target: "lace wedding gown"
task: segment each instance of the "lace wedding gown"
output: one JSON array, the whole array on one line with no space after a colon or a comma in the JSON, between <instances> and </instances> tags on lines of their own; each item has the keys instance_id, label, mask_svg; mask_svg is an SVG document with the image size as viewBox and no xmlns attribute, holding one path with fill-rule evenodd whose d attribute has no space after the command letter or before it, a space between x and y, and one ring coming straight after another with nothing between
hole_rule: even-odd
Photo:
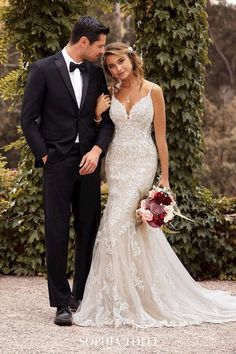
<instances>
[{"instance_id":1,"label":"lace wedding gown","mask_svg":"<svg viewBox=\"0 0 236 354\"><path fill-rule=\"evenodd\" d=\"M83 299L77 311L74 315L74 323L81 326L115 326L130 325L137 328L169 326L182 326L207 322L218 323L232 321L236 321L236 297L227 292L205 289L193 280L172 249L161 229L155 229L146 224L136 225L135 214L141 195L146 195L152 186L157 168L157 151L151 136L151 127L153 119L153 106L150 92L134 105L128 115L124 106L113 95L110 110L110 115L115 125L115 134L107 155L105 165L107 180L109 188L109 195L95 243L91 268L86 285Z\"/></svg>"}]
</instances>

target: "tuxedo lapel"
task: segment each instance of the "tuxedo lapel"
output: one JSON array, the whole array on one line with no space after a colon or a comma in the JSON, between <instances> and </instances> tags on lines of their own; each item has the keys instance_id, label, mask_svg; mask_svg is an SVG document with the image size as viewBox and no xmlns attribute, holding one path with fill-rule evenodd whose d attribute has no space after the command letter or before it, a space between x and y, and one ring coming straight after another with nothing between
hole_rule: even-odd
<instances>
[{"instance_id":1,"label":"tuxedo lapel","mask_svg":"<svg viewBox=\"0 0 236 354\"><path fill-rule=\"evenodd\" d=\"M72 84L70 78L69 74L65 61L61 52L57 53L54 58L55 59L55 63L57 67L58 68L64 82L67 87L68 90L74 100L77 106L77 103L75 95Z\"/></svg>"},{"instance_id":2,"label":"tuxedo lapel","mask_svg":"<svg viewBox=\"0 0 236 354\"><path fill-rule=\"evenodd\" d=\"M89 65L90 64L86 63L87 67L87 70L82 72L81 72L83 84L82 93L80 108L80 110L81 110L85 101L86 96L88 87L89 79Z\"/></svg>"}]
</instances>

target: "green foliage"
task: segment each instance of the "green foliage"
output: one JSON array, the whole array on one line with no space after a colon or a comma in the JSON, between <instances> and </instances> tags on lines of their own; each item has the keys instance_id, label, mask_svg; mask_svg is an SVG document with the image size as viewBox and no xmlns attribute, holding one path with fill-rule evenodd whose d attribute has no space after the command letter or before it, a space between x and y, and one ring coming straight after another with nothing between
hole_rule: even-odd
<instances>
[{"instance_id":1,"label":"green foliage","mask_svg":"<svg viewBox=\"0 0 236 354\"><path fill-rule=\"evenodd\" d=\"M187 268L194 277L236 277L234 249L235 245L235 219L230 220L220 213L218 206L219 201L212 196L211 192L199 187L199 173L202 169L202 160L204 149L202 130L202 118L204 107L205 66L208 62L208 48L209 42L207 16L205 9L206 1L200 0L194 2L185 0L180 2L176 0L150 1L137 0L132 2L136 26L137 46L142 55L144 60L147 78L161 86L165 95L167 119L167 135L170 157L170 181L173 189L176 194L179 206L184 215L189 216L194 222L178 220L174 223L180 233L168 237L178 255Z\"/></svg>"},{"instance_id":2,"label":"green foliage","mask_svg":"<svg viewBox=\"0 0 236 354\"><path fill-rule=\"evenodd\" d=\"M40 171L33 168L33 159L29 151L28 147L24 146L21 153L22 157L21 162L18 168L18 174L14 182L14 187L11 189L9 197L9 206L3 214L0 226L1 262L0 266L3 273L9 273L19 275L31 275L35 274L37 268L37 273L42 273L44 269L43 258L44 254L43 227L42 223L43 215L41 189L41 175ZM22 137L22 144L25 144Z\"/></svg>"},{"instance_id":3,"label":"green foliage","mask_svg":"<svg viewBox=\"0 0 236 354\"><path fill-rule=\"evenodd\" d=\"M10 191L13 187L14 180L17 173L17 171L6 168L7 162L7 161L6 157L2 156L2 154L0 154L0 216L4 211L10 204L9 199L9 195Z\"/></svg>"},{"instance_id":4,"label":"green foliage","mask_svg":"<svg viewBox=\"0 0 236 354\"><path fill-rule=\"evenodd\" d=\"M7 37L4 37L0 36L0 63L4 64L8 64L7 63L8 56Z\"/></svg>"},{"instance_id":5,"label":"green foliage","mask_svg":"<svg viewBox=\"0 0 236 354\"><path fill-rule=\"evenodd\" d=\"M21 94L21 90L18 86L18 82L19 78L22 74L22 71L19 67L18 69L10 71L7 75L0 79L0 94L3 100L10 100L14 102L15 103L18 99Z\"/></svg>"},{"instance_id":6,"label":"green foliage","mask_svg":"<svg viewBox=\"0 0 236 354\"><path fill-rule=\"evenodd\" d=\"M11 45L15 45L16 47L22 55L23 65L36 61L40 58L48 56L57 51L67 43L72 26L79 14L84 13L85 10L84 1L41 0L40 3L36 0L9 0L9 6L6 7L3 16L3 20L5 23L5 27L4 35L7 35Z\"/></svg>"},{"instance_id":7,"label":"green foliage","mask_svg":"<svg viewBox=\"0 0 236 354\"><path fill-rule=\"evenodd\" d=\"M29 64L39 59L53 54L62 48L67 43L72 26L79 15L84 13L86 8L83 1L43 0L39 1L35 0L9 0L8 5L1 9L1 20L4 24L0 37L0 60L6 63L6 52L11 46L15 46L21 55L19 63L19 69L2 78L0 83L2 88L0 92L3 99L12 99L14 104L17 98L23 95L24 88Z\"/></svg>"}]
</instances>

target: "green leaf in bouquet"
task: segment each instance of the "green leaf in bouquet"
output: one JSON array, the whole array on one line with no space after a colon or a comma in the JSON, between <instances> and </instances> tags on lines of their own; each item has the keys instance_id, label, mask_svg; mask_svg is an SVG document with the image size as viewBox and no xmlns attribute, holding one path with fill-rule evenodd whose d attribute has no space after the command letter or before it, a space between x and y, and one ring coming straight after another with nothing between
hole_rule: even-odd
<instances>
[{"instance_id":1,"label":"green leaf in bouquet","mask_svg":"<svg viewBox=\"0 0 236 354\"><path fill-rule=\"evenodd\" d=\"M164 233L171 234L178 234L179 232L180 231L175 231L170 229L165 225L164 224L161 228Z\"/></svg>"}]
</instances>

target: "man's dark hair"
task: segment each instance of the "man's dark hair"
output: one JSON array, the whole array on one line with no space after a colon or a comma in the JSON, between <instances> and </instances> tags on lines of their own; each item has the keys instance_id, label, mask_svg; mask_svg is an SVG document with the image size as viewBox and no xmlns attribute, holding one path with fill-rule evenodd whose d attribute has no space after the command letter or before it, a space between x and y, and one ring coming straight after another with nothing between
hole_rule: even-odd
<instances>
[{"instance_id":1,"label":"man's dark hair","mask_svg":"<svg viewBox=\"0 0 236 354\"><path fill-rule=\"evenodd\" d=\"M84 36L87 37L90 43L91 44L98 40L101 33L102 34L107 35L110 31L109 27L106 27L100 22L96 19L92 17L88 16L84 16L79 18L79 19L75 24L72 31L70 39L71 44L73 44L77 43L80 39L80 38Z\"/></svg>"}]
</instances>

